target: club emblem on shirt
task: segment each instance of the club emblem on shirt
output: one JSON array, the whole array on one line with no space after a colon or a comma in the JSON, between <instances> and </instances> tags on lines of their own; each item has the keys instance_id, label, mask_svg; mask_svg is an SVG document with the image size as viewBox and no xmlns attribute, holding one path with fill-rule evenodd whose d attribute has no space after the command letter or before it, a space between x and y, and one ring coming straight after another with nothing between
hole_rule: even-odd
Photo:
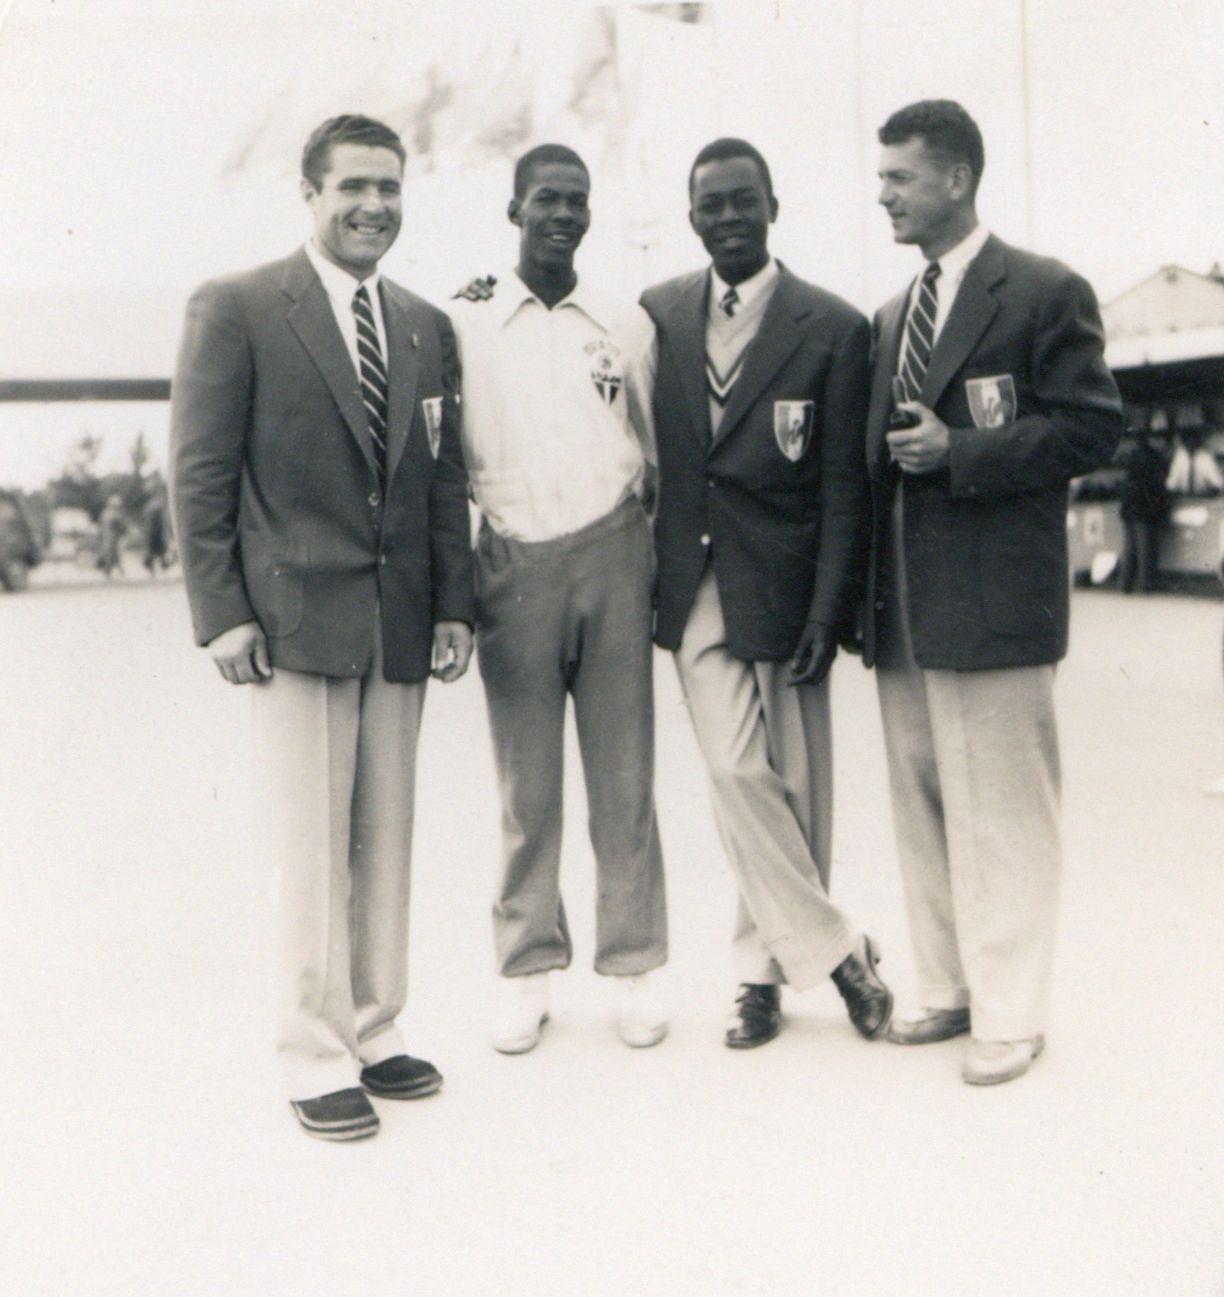
<instances>
[{"instance_id":1,"label":"club emblem on shirt","mask_svg":"<svg viewBox=\"0 0 1224 1297\"><path fill-rule=\"evenodd\" d=\"M611 407L624 383L619 351L611 342L601 339L586 344L584 350L590 358L592 381L602 400Z\"/></svg>"},{"instance_id":2,"label":"club emblem on shirt","mask_svg":"<svg viewBox=\"0 0 1224 1297\"><path fill-rule=\"evenodd\" d=\"M774 402L773 418L775 439L781 452L792 462L798 462L806 452L812 437L814 421L814 402L810 400L781 400Z\"/></svg>"},{"instance_id":3,"label":"club emblem on shirt","mask_svg":"<svg viewBox=\"0 0 1224 1297\"><path fill-rule=\"evenodd\" d=\"M427 431L429 446L432 456L436 459L439 453L442 429L443 415L443 398L440 396L423 399L421 404Z\"/></svg>"},{"instance_id":4,"label":"club emblem on shirt","mask_svg":"<svg viewBox=\"0 0 1224 1297\"><path fill-rule=\"evenodd\" d=\"M1018 406L1013 375L1003 374L994 376L966 379L966 392L972 418L977 429L982 430L1002 427L1016 419Z\"/></svg>"}]
</instances>

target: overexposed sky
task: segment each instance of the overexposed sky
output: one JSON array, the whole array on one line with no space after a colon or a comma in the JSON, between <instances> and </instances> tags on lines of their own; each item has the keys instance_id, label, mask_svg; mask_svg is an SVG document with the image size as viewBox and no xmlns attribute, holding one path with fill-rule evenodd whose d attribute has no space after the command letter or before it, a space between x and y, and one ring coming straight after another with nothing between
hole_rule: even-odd
<instances>
[{"instance_id":1,"label":"overexposed sky","mask_svg":"<svg viewBox=\"0 0 1224 1297\"><path fill-rule=\"evenodd\" d=\"M514 236L504 217L511 162L480 137L514 127L516 104L529 103L532 126L521 147L552 137L576 145L593 166L595 223L578 265L588 277L636 289L703 259L686 221L686 167L696 149L715 134L747 135L769 157L782 207L773 247L796 271L872 310L912 273L914 251L894 247L875 199L876 128L894 107L933 94L961 99L981 123L988 152L979 210L1003 236L1069 260L1108 299L1169 261L1202 271L1224 254L1224 6L1216 0L1124 0L1074 4L1052 0L715 0L699 27L618 4L614 69L591 73L592 8L585 0L365 0L175 0L0 0L0 378L169 374L185 295L202 278L285 254L309 232L296 178L301 141L322 116L355 108L402 123L427 94L446 97L431 156L411 163L403 233L385 263L389 274L438 299L476 272L513 261ZM81 416L0 405L0 483L28 474L26 450Z\"/></svg>"}]
</instances>

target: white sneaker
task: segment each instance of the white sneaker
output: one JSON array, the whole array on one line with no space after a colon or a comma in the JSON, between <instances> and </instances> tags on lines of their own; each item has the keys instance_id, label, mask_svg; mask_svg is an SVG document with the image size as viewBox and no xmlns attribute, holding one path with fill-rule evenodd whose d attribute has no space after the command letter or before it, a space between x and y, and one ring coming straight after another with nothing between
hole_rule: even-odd
<instances>
[{"instance_id":1,"label":"white sneaker","mask_svg":"<svg viewBox=\"0 0 1224 1297\"><path fill-rule=\"evenodd\" d=\"M649 1047L658 1043L666 1036L669 1026L666 1014L662 1007L658 978L650 973L615 977L615 993L616 1005L614 1019L619 1036L625 1044L635 1048Z\"/></svg>"},{"instance_id":2,"label":"white sneaker","mask_svg":"<svg viewBox=\"0 0 1224 1297\"><path fill-rule=\"evenodd\" d=\"M532 1050L539 1042L543 1025L548 1019L548 972L542 972L523 976L500 979L497 995L498 999L492 1044L495 1049L503 1054L520 1054Z\"/></svg>"}]
</instances>

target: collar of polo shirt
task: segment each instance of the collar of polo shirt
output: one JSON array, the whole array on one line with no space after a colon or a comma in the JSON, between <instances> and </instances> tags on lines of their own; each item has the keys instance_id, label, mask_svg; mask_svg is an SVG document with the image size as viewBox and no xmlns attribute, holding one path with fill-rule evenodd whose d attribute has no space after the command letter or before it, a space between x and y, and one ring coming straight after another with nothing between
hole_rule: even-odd
<instances>
[{"instance_id":1,"label":"collar of polo shirt","mask_svg":"<svg viewBox=\"0 0 1224 1297\"><path fill-rule=\"evenodd\" d=\"M515 270L500 278L491 304L499 310L498 325L503 328L527 303L534 302L542 309L548 309L525 283ZM571 293L551 309L555 311L575 308L583 312L604 332L610 332L610 325L604 317L599 295L586 287L580 276Z\"/></svg>"}]
</instances>

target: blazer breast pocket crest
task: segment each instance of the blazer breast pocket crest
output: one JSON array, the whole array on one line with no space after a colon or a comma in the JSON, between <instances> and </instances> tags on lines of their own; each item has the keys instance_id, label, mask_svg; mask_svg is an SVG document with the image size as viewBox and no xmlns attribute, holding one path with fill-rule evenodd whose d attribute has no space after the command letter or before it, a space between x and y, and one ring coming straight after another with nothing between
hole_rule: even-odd
<instances>
[{"instance_id":1,"label":"blazer breast pocket crest","mask_svg":"<svg viewBox=\"0 0 1224 1297\"><path fill-rule=\"evenodd\" d=\"M975 427L980 430L999 428L1016 420L1018 409L1018 404L1014 379L1010 373L991 376L966 379L966 395Z\"/></svg>"},{"instance_id":2,"label":"blazer breast pocket crest","mask_svg":"<svg viewBox=\"0 0 1224 1297\"><path fill-rule=\"evenodd\" d=\"M436 459L439 453L442 430L443 414L443 398L440 396L423 399L421 404L427 432L429 448L432 456Z\"/></svg>"},{"instance_id":3,"label":"blazer breast pocket crest","mask_svg":"<svg viewBox=\"0 0 1224 1297\"><path fill-rule=\"evenodd\" d=\"M773 403L773 422L775 439L782 454L793 463L798 462L806 452L811 442L814 424L814 400L778 400Z\"/></svg>"}]
</instances>

